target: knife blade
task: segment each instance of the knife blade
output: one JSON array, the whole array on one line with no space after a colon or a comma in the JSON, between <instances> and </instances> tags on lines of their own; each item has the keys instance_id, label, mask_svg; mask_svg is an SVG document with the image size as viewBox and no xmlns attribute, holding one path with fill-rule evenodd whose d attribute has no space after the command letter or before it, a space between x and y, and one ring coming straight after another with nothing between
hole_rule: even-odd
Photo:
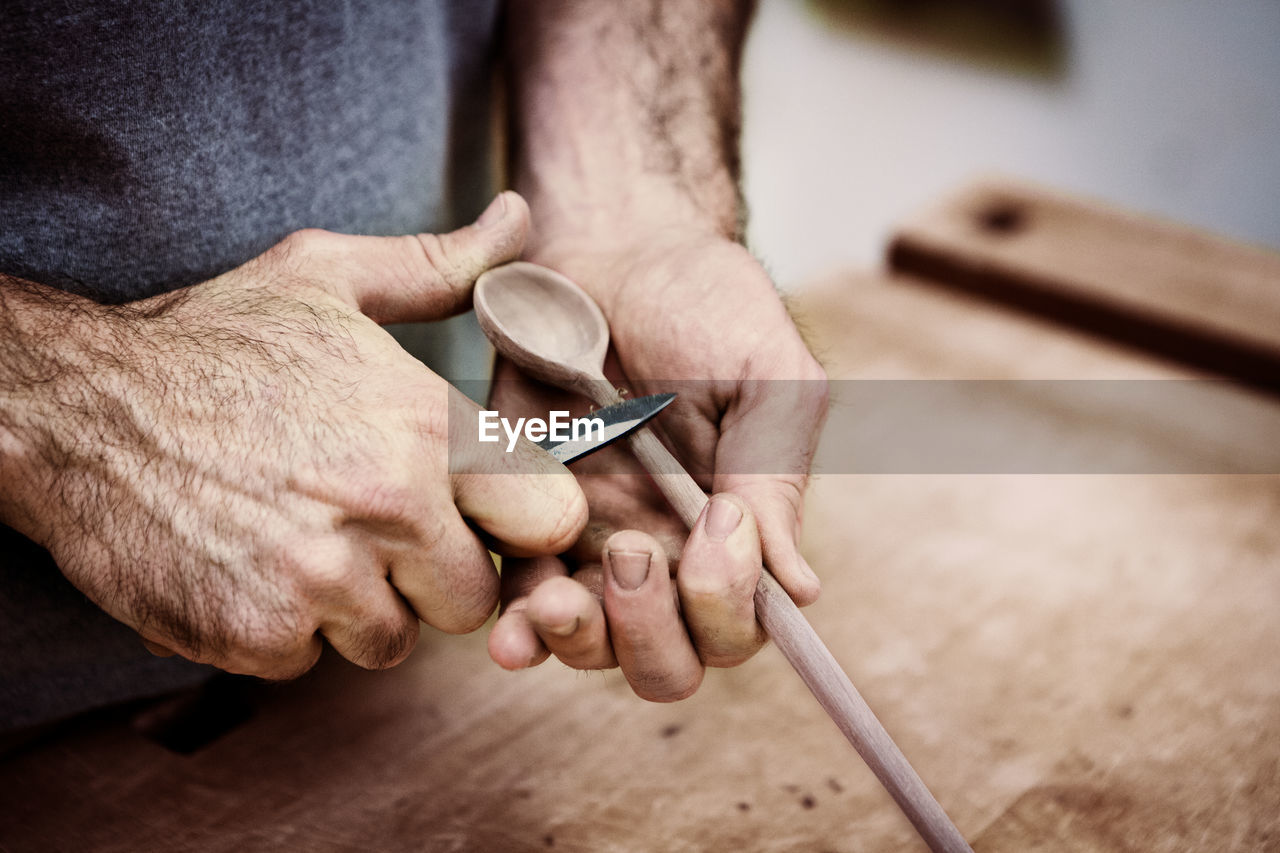
<instances>
[{"instance_id":1,"label":"knife blade","mask_svg":"<svg viewBox=\"0 0 1280 853\"><path fill-rule=\"evenodd\" d=\"M676 393L650 395L626 400L595 411L574 421L588 423L576 428L575 435L568 440L558 441L549 438L537 443L560 462L566 464L589 454L632 432L655 416L676 398Z\"/></svg>"}]
</instances>

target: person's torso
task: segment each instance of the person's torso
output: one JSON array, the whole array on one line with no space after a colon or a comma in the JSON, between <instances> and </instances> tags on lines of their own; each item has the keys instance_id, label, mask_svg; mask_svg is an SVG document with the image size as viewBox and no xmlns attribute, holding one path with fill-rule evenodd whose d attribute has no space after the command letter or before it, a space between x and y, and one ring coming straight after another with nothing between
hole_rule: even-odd
<instances>
[{"instance_id":1,"label":"person's torso","mask_svg":"<svg viewBox=\"0 0 1280 853\"><path fill-rule=\"evenodd\" d=\"M293 229L319 227L354 233L396 234L451 226L456 208L470 215L486 190L487 96L496 0L10 0L0 23L0 272L119 302L204 280L257 255Z\"/></svg>"}]
</instances>

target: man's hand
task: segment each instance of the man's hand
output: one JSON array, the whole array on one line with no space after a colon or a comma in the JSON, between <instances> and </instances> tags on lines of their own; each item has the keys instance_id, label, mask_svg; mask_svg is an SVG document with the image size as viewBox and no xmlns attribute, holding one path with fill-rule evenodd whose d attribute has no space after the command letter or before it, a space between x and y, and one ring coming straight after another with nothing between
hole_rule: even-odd
<instances>
[{"instance_id":1,"label":"man's hand","mask_svg":"<svg viewBox=\"0 0 1280 853\"><path fill-rule=\"evenodd\" d=\"M750 657L765 640L754 614L753 595L763 554L781 583L801 605L816 600L820 584L797 551L804 488L826 406L825 374L804 345L763 270L743 248L725 239L672 234L637 246L565 245L544 247L534 259L568 275L590 291L610 321L614 346L611 379L637 394L677 390L681 397L656 424L713 498L692 533L688 533L635 463L608 451L575 466L592 510L587 532L564 559L506 560L503 573L504 613L490 635L491 656L509 669L536 663L552 652L571 667L596 668L620 665L636 692L646 699L669 700L689 695L700 683L703 666L733 666ZM566 407L566 401L519 382L504 368L495 387L494 406L518 413Z\"/></svg>"},{"instance_id":2,"label":"man's hand","mask_svg":"<svg viewBox=\"0 0 1280 853\"><path fill-rule=\"evenodd\" d=\"M635 394L677 390L681 397L656 423L680 458L713 496L691 534L685 531L643 474L620 448L574 465L590 501L592 518L583 537L565 557L503 563L504 612L490 636L490 655L507 668L530 665L553 653L573 667L620 666L638 695L655 700L679 699L697 688L705 665L732 665L748 658L764 641L752 604L762 551L782 585L802 605L818 596L818 582L796 551L804 485L826 404L824 373L808 353L763 270L742 247L737 145L740 122L738 68L752 4L743 0L508 0L507 62L512 120L513 181L535 211L535 229L526 257L563 272L591 292L610 321L615 352L609 376ZM546 409L549 399L533 387L500 381L494 401L502 407Z\"/></svg>"},{"instance_id":3,"label":"man's hand","mask_svg":"<svg viewBox=\"0 0 1280 853\"><path fill-rule=\"evenodd\" d=\"M322 634L343 655L366 668L399 662L416 642L419 618L445 632L477 629L497 602L499 580L485 546L467 522L524 554L556 554L577 539L586 517L585 499L571 475L537 450L470 461L467 474L451 473L447 454L449 386L407 354L376 324L437 319L466 308L476 275L521 253L529 214L521 198L507 192L474 225L444 236L359 237L301 231L238 269L186 290L122 306L104 306L21 281L0 283L0 518L49 548L67 577L110 614L134 628L156 652L170 651L235 672L286 678L310 668L320 652Z\"/></svg>"}]
</instances>

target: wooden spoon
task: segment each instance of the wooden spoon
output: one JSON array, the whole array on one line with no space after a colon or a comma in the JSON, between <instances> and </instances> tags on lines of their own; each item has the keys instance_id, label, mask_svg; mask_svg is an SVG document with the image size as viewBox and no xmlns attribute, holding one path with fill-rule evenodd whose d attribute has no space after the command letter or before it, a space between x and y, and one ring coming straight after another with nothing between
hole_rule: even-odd
<instances>
[{"instance_id":1,"label":"wooden spoon","mask_svg":"<svg viewBox=\"0 0 1280 853\"><path fill-rule=\"evenodd\" d=\"M587 397L600 407L619 401L618 394L602 372L610 337L607 321L594 301L571 280L547 268L517 261L485 272L477 281L473 299L480 326L497 351L529 375ZM760 622L818 700L934 851L971 851L969 845L938 804L804 616L765 566L753 599ZM647 426L630 435L631 448L689 528L693 528L709 498Z\"/></svg>"}]
</instances>

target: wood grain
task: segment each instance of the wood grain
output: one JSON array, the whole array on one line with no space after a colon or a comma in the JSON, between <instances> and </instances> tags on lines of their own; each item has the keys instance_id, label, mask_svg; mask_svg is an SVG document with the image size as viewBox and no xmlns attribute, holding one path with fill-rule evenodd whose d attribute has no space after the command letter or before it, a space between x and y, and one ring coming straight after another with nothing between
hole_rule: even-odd
<instances>
[{"instance_id":1,"label":"wood grain","mask_svg":"<svg viewBox=\"0 0 1280 853\"><path fill-rule=\"evenodd\" d=\"M962 289L1057 319L1186 363L1280 392L1280 253L1241 245L1195 229L1156 220L1009 180L992 180L973 185L899 226L889 249L890 266L929 282Z\"/></svg>"}]
</instances>

